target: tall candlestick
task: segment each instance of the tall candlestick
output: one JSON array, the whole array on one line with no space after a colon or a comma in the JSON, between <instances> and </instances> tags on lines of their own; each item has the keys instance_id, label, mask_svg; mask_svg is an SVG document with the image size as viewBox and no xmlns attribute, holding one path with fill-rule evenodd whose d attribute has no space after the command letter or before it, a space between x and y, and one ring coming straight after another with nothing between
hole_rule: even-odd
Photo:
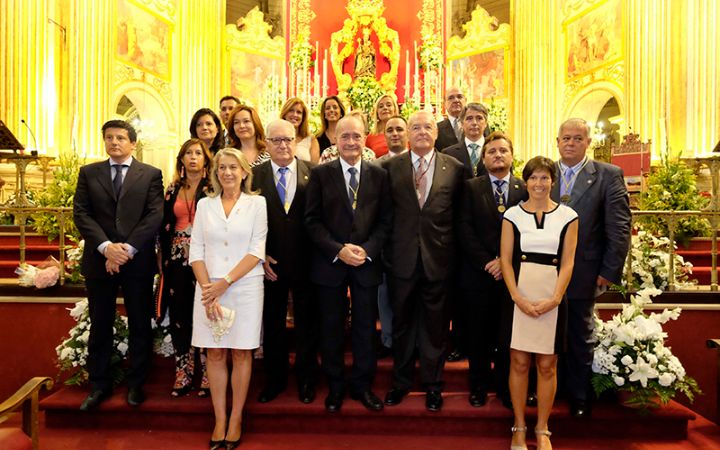
<instances>
[{"instance_id":1,"label":"tall candlestick","mask_svg":"<svg viewBox=\"0 0 720 450\"><path fill-rule=\"evenodd\" d=\"M319 45L319 41L316 41L315 52L314 66L313 77L313 81L315 85L314 88L314 97L320 97L319 76L319 66L320 60Z\"/></svg>"},{"instance_id":2,"label":"tall candlestick","mask_svg":"<svg viewBox=\"0 0 720 450\"><path fill-rule=\"evenodd\" d=\"M406 60L405 73L405 79L404 92L405 98L409 98L410 96L409 90L410 88L410 71L409 54L409 50L406 50L406 54L405 56Z\"/></svg>"},{"instance_id":3,"label":"tall candlestick","mask_svg":"<svg viewBox=\"0 0 720 450\"><path fill-rule=\"evenodd\" d=\"M324 50L323 65L323 97L327 96L328 83L329 84L327 68L327 61L328 57L327 53L327 49Z\"/></svg>"}]
</instances>

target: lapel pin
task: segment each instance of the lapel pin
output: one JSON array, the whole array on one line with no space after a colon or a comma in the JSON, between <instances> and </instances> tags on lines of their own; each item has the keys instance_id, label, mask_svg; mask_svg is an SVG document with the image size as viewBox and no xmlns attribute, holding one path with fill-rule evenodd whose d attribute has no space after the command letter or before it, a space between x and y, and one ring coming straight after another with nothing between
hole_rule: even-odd
<instances>
[{"instance_id":1,"label":"lapel pin","mask_svg":"<svg viewBox=\"0 0 720 450\"><path fill-rule=\"evenodd\" d=\"M308 180L308 176L306 174L304 177L305 180Z\"/></svg>"},{"instance_id":2,"label":"lapel pin","mask_svg":"<svg viewBox=\"0 0 720 450\"><path fill-rule=\"evenodd\" d=\"M587 180L587 183L590 184L592 183L592 180Z\"/></svg>"},{"instance_id":3,"label":"lapel pin","mask_svg":"<svg viewBox=\"0 0 720 450\"><path fill-rule=\"evenodd\" d=\"M517 184L515 184L514 187L515 189L519 189L519 185Z\"/></svg>"}]
</instances>

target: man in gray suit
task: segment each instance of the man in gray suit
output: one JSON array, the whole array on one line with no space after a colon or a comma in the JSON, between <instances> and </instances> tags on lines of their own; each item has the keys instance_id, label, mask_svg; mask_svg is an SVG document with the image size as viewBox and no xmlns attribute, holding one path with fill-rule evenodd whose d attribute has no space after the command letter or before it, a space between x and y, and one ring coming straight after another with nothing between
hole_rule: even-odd
<instances>
[{"instance_id":1,"label":"man in gray suit","mask_svg":"<svg viewBox=\"0 0 720 450\"><path fill-rule=\"evenodd\" d=\"M579 418L590 417L590 387L591 365L593 356L592 331L594 326L593 313L595 298L611 284L620 282L625 259L630 243L631 217L628 194L621 169L613 165L587 159L586 153L591 141L589 124L582 119L573 118L566 121L560 127L557 142L560 155L557 178L559 182L553 187L552 198L567 205L577 212L579 219L579 231L573 276L567 290L568 304L568 348L565 358L565 385L570 403L571 415Z\"/></svg>"}]
</instances>

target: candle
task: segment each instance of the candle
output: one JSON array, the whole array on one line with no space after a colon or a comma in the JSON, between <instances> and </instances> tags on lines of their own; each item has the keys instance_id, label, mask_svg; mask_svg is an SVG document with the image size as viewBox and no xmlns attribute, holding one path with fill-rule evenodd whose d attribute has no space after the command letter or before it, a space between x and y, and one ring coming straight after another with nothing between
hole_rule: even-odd
<instances>
[{"instance_id":1,"label":"candle","mask_svg":"<svg viewBox=\"0 0 720 450\"><path fill-rule=\"evenodd\" d=\"M406 50L406 56L405 54L406 59L405 74L405 83L404 87L405 97L409 99L410 78L410 71L409 54L409 50Z\"/></svg>"},{"instance_id":2,"label":"candle","mask_svg":"<svg viewBox=\"0 0 720 450\"><path fill-rule=\"evenodd\" d=\"M319 41L316 41L315 52L314 66L313 77L313 81L315 85L314 88L315 97L319 97L320 93L319 80L319 66L320 60L319 45Z\"/></svg>"},{"instance_id":3,"label":"candle","mask_svg":"<svg viewBox=\"0 0 720 450\"><path fill-rule=\"evenodd\" d=\"M327 96L328 83L329 84L327 68L327 60L328 58L327 53L327 49L324 50L323 65L323 97Z\"/></svg>"}]
</instances>

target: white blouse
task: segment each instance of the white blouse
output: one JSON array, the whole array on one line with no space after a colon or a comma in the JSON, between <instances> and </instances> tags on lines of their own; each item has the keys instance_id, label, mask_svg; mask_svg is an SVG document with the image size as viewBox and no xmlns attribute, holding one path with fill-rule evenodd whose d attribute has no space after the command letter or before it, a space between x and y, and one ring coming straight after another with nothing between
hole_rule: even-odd
<instances>
[{"instance_id":1,"label":"white blouse","mask_svg":"<svg viewBox=\"0 0 720 450\"><path fill-rule=\"evenodd\" d=\"M264 275L262 264L265 258L265 250L267 231L267 215L265 197L258 195L252 195L243 193L233 207L228 217L225 216L220 196L202 198L197 205L197 210L193 226L189 256L189 262L204 261L210 278L215 279L222 278L231 270L248 254L258 257L260 261L245 277Z\"/></svg>"}]
</instances>

